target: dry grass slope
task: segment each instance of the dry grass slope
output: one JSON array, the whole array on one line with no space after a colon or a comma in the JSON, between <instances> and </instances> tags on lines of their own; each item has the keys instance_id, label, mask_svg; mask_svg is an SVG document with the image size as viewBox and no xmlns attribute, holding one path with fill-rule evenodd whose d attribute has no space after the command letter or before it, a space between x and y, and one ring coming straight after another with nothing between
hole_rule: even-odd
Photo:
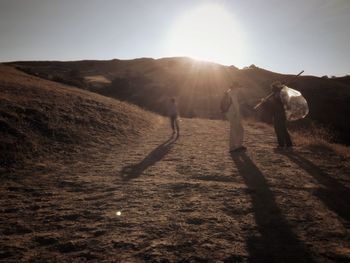
<instances>
[{"instance_id":1,"label":"dry grass slope","mask_svg":"<svg viewBox=\"0 0 350 263\"><path fill-rule=\"evenodd\" d=\"M138 107L86 91L42 79L26 74L8 66L0 65L0 167L7 168L15 166L22 166L34 160L38 163L44 160L54 160L64 157L68 160L75 153L85 152L91 146L96 145L108 147L115 147L135 139L142 133L152 127L157 119L155 115L142 110Z\"/></svg>"},{"instance_id":2,"label":"dry grass slope","mask_svg":"<svg viewBox=\"0 0 350 263\"><path fill-rule=\"evenodd\" d=\"M342 158L347 164L350 164L350 147L340 144L334 143L330 143L332 136L327 129L323 128L316 128L318 129L301 130L293 132L293 135L295 142L298 146L302 146L307 147L312 150L316 152L331 152Z\"/></svg>"}]
</instances>

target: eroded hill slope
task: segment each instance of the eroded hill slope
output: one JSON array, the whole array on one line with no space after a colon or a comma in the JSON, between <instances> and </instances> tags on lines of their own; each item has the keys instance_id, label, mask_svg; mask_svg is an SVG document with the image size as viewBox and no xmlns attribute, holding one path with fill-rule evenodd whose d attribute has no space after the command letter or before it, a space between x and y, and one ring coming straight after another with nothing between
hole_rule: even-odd
<instances>
[{"instance_id":1,"label":"eroded hill slope","mask_svg":"<svg viewBox=\"0 0 350 263\"><path fill-rule=\"evenodd\" d=\"M68 158L76 152L84 152L92 145L103 145L107 147L115 147L134 139L154 125L157 119L155 115L144 111L135 106L79 89L41 79L32 75L28 75L11 67L0 65L0 159L1 167L8 167L14 165L22 165L27 161L29 163L38 162L42 159Z\"/></svg>"}]
</instances>

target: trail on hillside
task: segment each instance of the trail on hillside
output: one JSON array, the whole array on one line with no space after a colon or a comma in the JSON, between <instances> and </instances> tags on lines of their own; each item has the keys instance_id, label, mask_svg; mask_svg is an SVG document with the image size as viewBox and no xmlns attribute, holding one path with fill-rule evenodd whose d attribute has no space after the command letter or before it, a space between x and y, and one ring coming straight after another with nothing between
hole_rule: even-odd
<instances>
[{"instance_id":1,"label":"trail on hillside","mask_svg":"<svg viewBox=\"0 0 350 263\"><path fill-rule=\"evenodd\" d=\"M296 148L294 152L283 153L274 151L275 139L271 130L263 125L251 123L245 124L247 152L232 155L228 154L228 123L220 121L184 119L180 121L181 135L173 139L167 120L162 120L155 129L133 145L96 151L93 155L87 154L73 164L65 166L54 166L50 169L34 170L28 169L12 175L2 175L1 196L1 220L0 259L5 261L86 260L124 262L334 262L350 261L350 187L349 168L345 167L337 157L327 152L315 153L305 148Z\"/></svg>"}]
</instances>

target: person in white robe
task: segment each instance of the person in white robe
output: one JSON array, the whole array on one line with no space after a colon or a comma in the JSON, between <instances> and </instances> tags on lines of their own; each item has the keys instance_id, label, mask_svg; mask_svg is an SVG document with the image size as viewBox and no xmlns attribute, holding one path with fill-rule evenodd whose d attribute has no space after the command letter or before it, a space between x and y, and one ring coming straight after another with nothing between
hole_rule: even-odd
<instances>
[{"instance_id":1,"label":"person in white robe","mask_svg":"<svg viewBox=\"0 0 350 263\"><path fill-rule=\"evenodd\" d=\"M239 103L238 95L240 88L239 84L235 82L227 92L231 99L231 103L229 108L226 114L226 116L230 123L230 135L229 146L230 152L234 152L247 150L245 149L247 148L243 146L243 142L244 130L241 121L241 117Z\"/></svg>"}]
</instances>

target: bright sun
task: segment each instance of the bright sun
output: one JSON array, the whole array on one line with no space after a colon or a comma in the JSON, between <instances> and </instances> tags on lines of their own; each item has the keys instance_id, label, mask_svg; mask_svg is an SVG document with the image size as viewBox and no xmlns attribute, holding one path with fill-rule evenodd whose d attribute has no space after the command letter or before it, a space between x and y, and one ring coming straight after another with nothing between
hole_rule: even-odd
<instances>
[{"instance_id":1,"label":"bright sun","mask_svg":"<svg viewBox=\"0 0 350 263\"><path fill-rule=\"evenodd\" d=\"M244 50L243 37L236 22L230 13L222 6L218 4L206 4L186 13L177 20L170 32L167 45L168 53L172 56L187 56L198 59L212 61L228 65L232 65L242 66L242 58L244 55Z\"/></svg>"}]
</instances>

